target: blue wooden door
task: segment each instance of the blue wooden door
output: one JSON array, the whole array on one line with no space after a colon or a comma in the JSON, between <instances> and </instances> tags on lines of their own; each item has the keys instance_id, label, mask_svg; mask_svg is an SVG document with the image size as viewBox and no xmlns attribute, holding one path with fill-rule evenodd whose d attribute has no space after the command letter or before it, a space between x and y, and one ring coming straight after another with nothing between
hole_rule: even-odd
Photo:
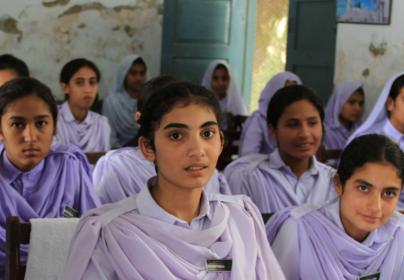
<instances>
[{"instance_id":1,"label":"blue wooden door","mask_svg":"<svg viewBox=\"0 0 404 280\"><path fill-rule=\"evenodd\" d=\"M179 78L200 84L204 72L211 59L223 59L228 61L230 65L237 84L243 93L244 100L248 101L250 93L255 26L255 1L243 0L165 0L164 5L163 28L163 36L161 74L171 74Z\"/></svg>"},{"instance_id":2,"label":"blue wooden door","mask_svg":"<svg viewBox=\"0 0 404 280\"><path fill-rule=\"evenodd\" d=\"M287 54L287 59L286 68L300 76L304 84L315 89L317 93L321 96L325 103L332 90L333 84L335 57L336 31L336 0L290 0Z\"/></svg>"}]
</instances>

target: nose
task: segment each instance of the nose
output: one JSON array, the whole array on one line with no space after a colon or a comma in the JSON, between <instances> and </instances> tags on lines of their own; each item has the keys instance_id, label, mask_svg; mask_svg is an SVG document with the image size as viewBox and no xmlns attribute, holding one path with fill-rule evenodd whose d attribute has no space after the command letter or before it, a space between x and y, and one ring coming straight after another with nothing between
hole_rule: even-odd
<instances>
[{"instance_id":1,"label":"nose","mask_svg":"<svg viewBox=\"0 0 404 280\"><path fill-rule=\"evenodd\" d=\"M205 156L205 152L203 139L198 135L198 136L190 138L189 140L189 144L188 155L190 157L197 158L197 159Z\"/></svg>"},{"instance_id":2,"label":"nose","mask_svg":"<svg viewBox=\"0 0 404 280\"><path fill-rule=\"evenodd\" d=\"M299 135L301 138L305 138L309 136L310 134L310 129L308 125L304 123L301 126L301 127Z\"/></svg>"},{"instance_id":3,"label":"nose","mask_svg":"<svg viewBox=\"0 0 404 280\"><path fill-rule=\"evenodd\" d=\"M382 206L382 198L379 193L374 192L376 193L372 194L368 202L367 207L370 211L372 215L377 215L381 212Z\"/></svg>"},{"instance_id":4,"label":"nose","mask_svg":"<svg viewBox=\"0 0 404 280\"><path fill-rule=\"evenodd\" d=\"M24 129L23 133L24 141L27 142L35 142L37 139L37 130L34 125L28 124Z\"/></svg>"}]
</instances>

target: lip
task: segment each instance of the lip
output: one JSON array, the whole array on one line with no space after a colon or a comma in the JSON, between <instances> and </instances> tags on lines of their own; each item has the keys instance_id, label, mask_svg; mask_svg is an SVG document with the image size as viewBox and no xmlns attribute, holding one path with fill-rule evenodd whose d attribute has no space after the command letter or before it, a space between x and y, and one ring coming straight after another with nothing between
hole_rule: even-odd
<instances>
[{"instance_id":1,"label":"lip","mask_svg":"<svg viewBox=\"0 0 404 280\"><path fill-rule=\"evenodd\" d=\"M36 148L25 148L27 149L23 149L22 152L25 156L29 157L38 156L40 153L40 149Z\"/></svg>"},{"instance_id":2,"label":"lip","mask_svg":"<svg viewBox=\"0 0 404 280\"><path fill-rule=\"evenodd\" d=\"M296 148L303 151L311 150L313 148L313 144L314 143L305 142L301 143L295 144Z\"/></svg>"},{"instance_id":3,"label":"lip","mask_svg":"<svg viewBox=\"0 0 404 280\"><path fill-rule=\"evenodd\" d=\"M380 217L370 216L362 214L360 214L363 219L364 220L368 223L375 224L373 223L377 223L379 222L381 218Z\"/></svg>"},{"instance_id":4,"label":"lip","mask_svg":"<svg viewBox=\"0 0 404 280\"><path fill-rule=\"evenodd\" d=\"M204 175L208 167L208 165L203 163L193 163L195 164L191 164L185 167L184 170L193 177L198 177Z\"/></svg>"}]
</instances>

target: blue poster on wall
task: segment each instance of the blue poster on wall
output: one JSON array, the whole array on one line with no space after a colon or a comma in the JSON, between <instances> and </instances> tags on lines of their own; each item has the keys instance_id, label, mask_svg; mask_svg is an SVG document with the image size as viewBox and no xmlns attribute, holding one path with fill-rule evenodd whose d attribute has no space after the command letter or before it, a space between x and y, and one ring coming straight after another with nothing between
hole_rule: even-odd
<instances>
[{"instance_id":1,"label":"blue poster on wall","mask_svg":"<svg viewBox=\"0 0 404 280\"><path fill-rule=\"evenodd\" d=\"M340 22L352 23L373 24L390 24L391 4L391 0L337 0L337 21Z\"/></svg>"}]
</instances>

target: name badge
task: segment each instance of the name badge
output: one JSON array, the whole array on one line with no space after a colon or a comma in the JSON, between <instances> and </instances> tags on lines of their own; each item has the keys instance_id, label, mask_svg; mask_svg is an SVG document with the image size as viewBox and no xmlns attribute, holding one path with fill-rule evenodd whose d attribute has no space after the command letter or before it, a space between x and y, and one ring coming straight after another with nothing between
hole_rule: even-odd
<instances>
[{"instance_id":1,"label":"name badge","mask_svg":"<svg viewBox=\"0 0 404 280\"><path fill-rule=\"evenodd\" d=\"M221 260L207 260L206 265L208 273L209 272L218 272L231 271L232 267L232 260L230 259L225 259Z\"/></svg>"},{"instance_id":2,"label":"name badge","mask_svg":"<svg viewBox=\"0 0 404 280\"><path fill-rule=\"evenodd\" d=\"M380 272L372 274L371 274L359 277L358 280L379 280L380 278Z\"/></svg>"},{"instance_id":3,"label":"name badge","mask_svg":"<svg viewBox=\"0 0 404 280\"><path fill-rule=\"evenodd\" d=\"M63 217L66 218L78 218L80 217L80 213L76 210L73 208L66 205L63 210Z\"/></svg>"}]
</instances>

